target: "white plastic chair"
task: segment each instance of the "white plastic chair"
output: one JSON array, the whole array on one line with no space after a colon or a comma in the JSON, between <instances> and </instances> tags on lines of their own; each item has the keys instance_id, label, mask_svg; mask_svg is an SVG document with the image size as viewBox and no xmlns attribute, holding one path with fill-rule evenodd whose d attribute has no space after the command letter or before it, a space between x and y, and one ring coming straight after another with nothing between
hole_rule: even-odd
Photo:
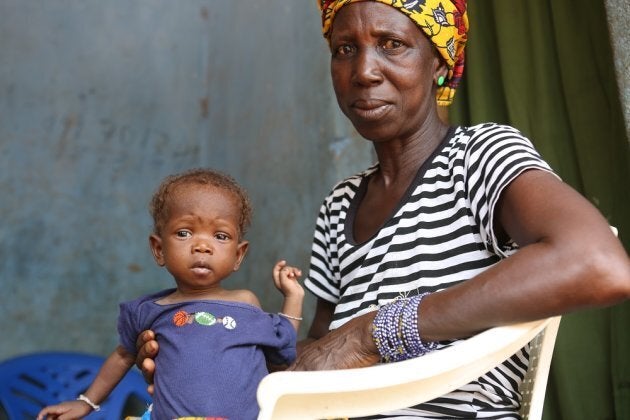
<instances>
[{"instance_id":1,"label":"white plastic chair","mask_svg":"<svg viewBox=\"0 0 630 420\"><path fill-rule=\"evenodd\" d=\"M411 406L439 397L470 382L504 361L534 339L530 355L530 366L523 384L523 401L521 415L527 420L537 420L541 418L547 379L560 317L554 317L542 320L493 328L446 348L415 359L364 368L328 371L290 372L275 372L265 377L259 386L257 397L261 409L258 420L288 420L337 418L365 416Z\"/></svg>"},{"instance_id":2,"label":"white plastic chair","mask_svg":"<svg viewBox=\"0 0 630 420\"><path fill-rule=\"evenodd\" d=\"M540 420L542 416L545 394L553 351L560 322L560 316L552 319L545 329L542 330L530 343L530 355L528 369L520 388L522 397L520 413L524 420Z\"/></svg>"}]
</instances>

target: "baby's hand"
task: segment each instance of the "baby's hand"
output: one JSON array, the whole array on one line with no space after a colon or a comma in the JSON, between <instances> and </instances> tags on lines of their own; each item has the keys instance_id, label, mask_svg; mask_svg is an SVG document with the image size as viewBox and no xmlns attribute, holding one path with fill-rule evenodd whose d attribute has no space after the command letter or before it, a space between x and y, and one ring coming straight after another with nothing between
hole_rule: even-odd
<instances>
[{"instance_id":1,"label":"baby's hand","mask_svg":"<svg viewBox=\"0 0 630 420\"><path fill-rule=\"evenodd\" d=\"M84 417L92 411L91 407L83 401L68 401L55 405L46 407L40 411L36 420L51 419L80 419Z\"/></svg>"},{"instance_id":2,"label":"baby's hand","mask_svg":"<svg viewBox=\"0 0 630 420\"><path fill-rule=\"evenodd\" d=\"M288 266L285 260L281 260L274 265L273 272L274 285L282 292L285 297L303 297L304 292L302 287L297 280L302 274L301 270L295 267Z\"/></svg>"}]
</instances>

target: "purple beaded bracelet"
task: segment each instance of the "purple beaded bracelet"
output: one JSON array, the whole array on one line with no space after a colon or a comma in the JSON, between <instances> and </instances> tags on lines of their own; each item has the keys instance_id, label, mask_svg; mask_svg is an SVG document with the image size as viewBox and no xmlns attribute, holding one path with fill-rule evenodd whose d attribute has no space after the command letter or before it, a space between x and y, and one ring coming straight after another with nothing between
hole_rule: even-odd
<instances>
[{"instance_id":1,"label":"purple beaded bracelet","mask_svg":"<svg viewBox=\"0 0 630 420\"><path fill-rule=\"evenodd\" d=\"M423 342L420 337L418 322L418 310L422 299L430 293L425 293L409 298L399 298L381 307L378 311L373 322L372 331L373 339L383 362L394 362L421 356L437 348L437 342Z\"/></svg>"}]
</instances>

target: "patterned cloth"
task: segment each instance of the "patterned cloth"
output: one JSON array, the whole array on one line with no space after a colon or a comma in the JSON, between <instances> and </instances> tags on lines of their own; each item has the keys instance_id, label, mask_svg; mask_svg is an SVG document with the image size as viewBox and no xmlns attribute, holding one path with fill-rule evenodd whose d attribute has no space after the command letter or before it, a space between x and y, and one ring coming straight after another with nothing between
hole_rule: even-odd
<instances>
[{"instance_id":1,"label":"patterned cloth","mask_svg":"<svg viewBox=\"0 0 630 420\"><path fill-rule=\"evenodd\" d=\"M466 0L371 0L394 7L406 15L424 32L440 54L448 68L447 80L443 86L438 87L436 97L438 105L447 106L451 104L457 87L462 77L464 66L464 50L467 39L467 33L469 25L466 7ZM322 13L322 29L324 37L329 41L335 15L342 7L348 4L366 0L318 0L318 4Z\"/></svg>"}]
</instances>

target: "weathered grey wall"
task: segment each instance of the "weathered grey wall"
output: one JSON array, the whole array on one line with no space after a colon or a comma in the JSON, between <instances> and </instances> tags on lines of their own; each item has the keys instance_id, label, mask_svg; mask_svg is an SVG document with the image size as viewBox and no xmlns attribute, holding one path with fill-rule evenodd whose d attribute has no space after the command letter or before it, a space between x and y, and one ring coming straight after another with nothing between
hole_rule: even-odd
<instances>
[{"instance_id":1,"label":"weathered grey wall","mask_svg":"<svg viewBox=\"0 0 630 420\"><path fill-rule=\"evenodd\" d=\"M314 0L258 0L244 1L194 0L0 0L0 307L0 359L36 350L73 349L106 355L117 343L116 327L117 302L173 284L167 273L155 266L148 249L147 238L151 224L145 205L162 176L192 167L211 166L231 173L250 191L256 211L250 235L251 249L243 268L229 282L228 286L253 288L269 311L279 310L280 295L273 286L269 272L276 259L285 258L307 270L310 241L319 204L333 182L372 161L369 145L356 138L338 111L330 86L326 45L320 35L318 14ZM309 297L306 317L311 317L313 300Z\"/></svg>"},{"instance_id":2,"label":"weathered grey wall","mask_svg":"<svg viewBox=\"0 0 630 420\"><path fill-rule=\"evenodd\" d=\"M614 55L615 67L615 71L619 89L621 102L623 107L627 136L630 142L630 30L628 29L627 20L630 15L630 2L627 0L606 0L606 8L609 28Z\"/></svg>"}]
</instances>

